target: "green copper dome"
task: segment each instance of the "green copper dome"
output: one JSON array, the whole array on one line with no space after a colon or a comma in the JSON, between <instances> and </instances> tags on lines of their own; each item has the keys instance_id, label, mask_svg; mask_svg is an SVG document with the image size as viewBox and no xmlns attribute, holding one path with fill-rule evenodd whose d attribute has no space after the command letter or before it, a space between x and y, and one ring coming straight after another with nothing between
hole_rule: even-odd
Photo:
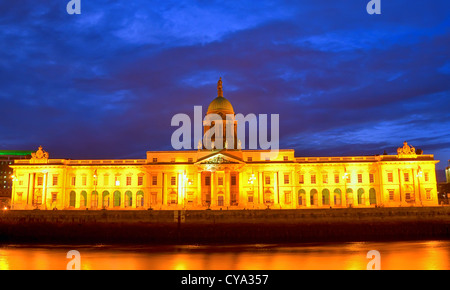
<instances>
[{"instance_id":1,"label":"green copper dome","mask_svg":"<svg viewBox=\"0 0 450 290\"><path fill-rule=\"evenodd\" d=\"M220 77L218 84L218 97L213 100L210 104L208 108L207 114L214 113L221 113L225 115L228 114L233 114L234 116L234 110L230 102L225 98L223 96L222 81Z\"/></svg>"}]
</instances>

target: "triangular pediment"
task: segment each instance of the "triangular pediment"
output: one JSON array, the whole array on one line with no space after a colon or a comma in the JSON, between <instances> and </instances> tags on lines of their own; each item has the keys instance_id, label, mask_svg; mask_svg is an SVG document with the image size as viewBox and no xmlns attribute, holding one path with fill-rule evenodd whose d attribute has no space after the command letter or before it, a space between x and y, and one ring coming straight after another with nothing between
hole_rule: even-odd
<instances>
[{"instance_id":1,"label":"triangular pediment","mask_svg":"<svg viewBox=\"0 0 450 290\"><path fill-rule=\"evenodd\" d=\"M216 152L214 153L209 155L202 158L198 160L195 164L199 165L204 164L240 164L244 163L243 161L236 157L231 155L224 152Z\"/></svg>"}]
</instances>

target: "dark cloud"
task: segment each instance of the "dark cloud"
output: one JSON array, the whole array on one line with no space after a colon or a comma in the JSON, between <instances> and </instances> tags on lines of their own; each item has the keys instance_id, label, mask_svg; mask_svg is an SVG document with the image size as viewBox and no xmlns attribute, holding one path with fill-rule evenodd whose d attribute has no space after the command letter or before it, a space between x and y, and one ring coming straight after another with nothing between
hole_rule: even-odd
<instances>
[{"instance_id":1,"label":"dark cloud","mask_svg":"<svg viewBox=\"0 0 450 290\"><path fill-rule=\"evenodd\" d=\"M441 159L440 168L444 167L449 156L450 98L449 64L450 54L450 5L448 1L383 1L382 15L370 16L365 11L366 1L240 1L83 1L82 15L67 15L64 1L29 1L3 1L0 6L0 149L32 149L42 144L55 156L69 158L145 158L145 150L170 150L170 138L174 128L170 126L171 117L177 113L192 114L194 105L202 105L204 110L216 94L216 80L223 76L225 95L239 113L280 114L281 148L296 148L298 156L327 155L365 155L382 154L384 150L392 153L406 140Z\"/></svg>"}]
</instances>

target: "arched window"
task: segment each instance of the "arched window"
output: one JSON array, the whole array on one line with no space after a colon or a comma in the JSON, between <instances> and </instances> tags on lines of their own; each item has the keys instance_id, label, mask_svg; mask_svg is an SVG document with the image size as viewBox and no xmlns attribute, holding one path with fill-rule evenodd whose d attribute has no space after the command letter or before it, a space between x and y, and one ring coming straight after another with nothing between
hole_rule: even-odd
<instances>
[{"instance_id":1,"label":"arched window","mask_svg":"<svg viewBox=\"0 0 450 290\"><path fill-rule=\"evenodd\" d=\"M138 191L136 195L136 199L137 203L136 202L137 207L143 207L144 205L144 192L142 191Z\"/></svg>"},{"instance_id":2,"label":"arched window","mask_svg":"<svg viewBox=\"0 0 450 290\"><path fill-rule=\"evenodd\" d=\"M131 207L132 205L132 192L130 191L126 191L125 194L125 207Z\"/></svg>"},{"instance_id":3,"label":"arched window","mask_svg":"<svg viewBox=\"0 0 450 290\"><path fill-rule=\"evenodd\" d=\"M364 190L365 189L359 188L357 192L358 205L363 205L365 203Z\"/></svg>"},{"instance_id":4,"label":"arched window","mask_svg":"<svg viewBox=\"0 0 450 290\"><path fill-rule=\"evenodd\" d=\"M322 194L322 204L325 205L330 205L330 193L328 189L323 189Z\"/></svg>"},{"instance_id":5,"label":"arched window","mask_svg":"<svg viewBox=\"0 0 450 290\"><path fill-rule=\"evenodd\" d=\"M350 188L348 188L346 192L347 205L351 206L352 204L353 206L353 190Z\"/></svg>"},{"instance_id":6,"label":"arched window","mask_svg":"<svg viewBox=\"0 0 450 290\"><path fill-rule=\"evenodd\" d=\"M104 191L102 194L102 207L105 208L109 207L110 201L110 196L109 198L110 193L108 191Z\"/></svg>"},{"instance_id":7,"label":"arched window","mask_svg":"<svg viewBox=\"0 0 450 290\"><path fill-rule=\"evenodd\" d=\"M70 194L70 198L69 196L70 201L69 202L69 206L75 208L76 204L76 193L75 191L71 191Z\"/></svg>"},{"instance_id":8,"label":"arched window","mask_svg":"<svg viewBox=\"0 0 450 290\"><path fill-rule=\"evenodd\" d=\"M120 207L121 203L121 195L120 191L115 191L113 195L113 206L116 207Z\"/></svg>"},{"instance_id":9,"label":"arched window","mask_svg":"<svg viewBox=\"0 0 450 290\"><path fill-rule=\"evenodd\" d=\"M306 191L304 189L300 189L298 192L298 205L302 206L306 206Z\"/></svg>"},{"instance_id":10,"label":"arched window","mask_svg":"<svg viewBox=\"0 0 450 290\"><path fill-rule=\"evenodd\" d=\"M98 206L98 193L97 191L93 191L91 194L91 208L96 209Z\"/></svg>"},{"instance_id":11,"label":"arched window","mask_svg":"<svg viewBox=\"0 0 450 290\"><path fill-rule=\"evenodd\" d=\"M376 190L373 188L372 187L369 191L369 196L370 204L373 205L373 204L377 204L376 197Z\"/></svg>"},{"instance_id":12,"label":"arched window","mask_svg":"<svg viewBox=\"0 0 450 290\"><path fill-rule=\"evenodd\" d=\"M87 193L86 191L82 191L80 194L80 207L86 207L87 205Z\"/></svg>"},{"instance_id":13,"label":"arched window","mask_svg":"<svg viewBox=\"0 0 450 290\"><path fill-rule=\"evenodd\" d=\"M342 195L341 190L338 188L337 187L334 191L334 204L337 205L341 205L341 201Z\"/></svg>"},{"instance_id":14,"label":"arched window","mask_svg":"<svg viewBox=\"0 0 450 290\"><path fill-rule=\"evenodd\" d=\"M318 191L316 189L312 189L310 192L310 199L311 205L318 205Z\"/></svg>"}]
</instances>

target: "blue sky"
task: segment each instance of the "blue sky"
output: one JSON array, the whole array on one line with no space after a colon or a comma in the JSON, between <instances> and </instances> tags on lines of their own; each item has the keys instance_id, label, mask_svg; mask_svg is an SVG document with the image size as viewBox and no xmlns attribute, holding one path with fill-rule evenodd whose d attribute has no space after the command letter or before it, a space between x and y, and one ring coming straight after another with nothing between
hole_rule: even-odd
<instances>
[{"instance_id":1,"label":"blue sky","mask_svg":"<svg viewBox=\"0 0 450 290\"><path fill-rule=\"evenodd\" d=\"M171 150L170 139L175 128L170 126L171 117L178 113L193 113L193 105L207 106L216 95L216 83L220 76L224 81L224 96L231 101L237 113L280 114L280 147L296 149L296 156L372 155L395 152L405 141L442 161L437 168L445 168L450 155L450 1L382 1L382 15L367 15L365 0L331 1L114 1L82 1L82 15L67 15L65 1L57 0L37 1L0 1L0 149L36 149L40 144L56 158L144 158L147 150Z\"/></svg>"}]
</instances>

